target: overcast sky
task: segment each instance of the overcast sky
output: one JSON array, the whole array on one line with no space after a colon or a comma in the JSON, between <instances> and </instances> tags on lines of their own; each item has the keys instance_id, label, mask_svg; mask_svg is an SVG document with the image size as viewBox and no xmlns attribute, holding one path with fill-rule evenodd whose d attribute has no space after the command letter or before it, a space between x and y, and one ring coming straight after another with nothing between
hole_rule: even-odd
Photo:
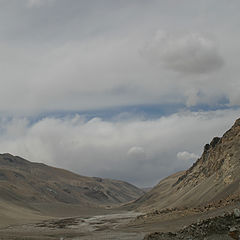
<instances>
[{"instance_id":1,"label":"overcast sky","mask_svg":"<svg viewBox=\"0 0 240 240\"><path fill-rule=\"evenodd\" d=\"M151 186L169 174L188 168L201 155L204 144L208 143L215 135L221 136L234 122L240 115L240 82L239 78L240 6L239 0L181 0L120 0L0 0L0 151L22 156L30 160L70 169L80 174L125 180L140 186Z\"/></svg>"}]
</instances>

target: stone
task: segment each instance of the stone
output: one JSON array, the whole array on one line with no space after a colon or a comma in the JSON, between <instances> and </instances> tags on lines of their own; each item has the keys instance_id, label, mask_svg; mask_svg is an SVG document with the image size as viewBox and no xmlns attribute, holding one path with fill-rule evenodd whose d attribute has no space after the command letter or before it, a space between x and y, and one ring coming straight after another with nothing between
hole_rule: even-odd
<instances>
[{"instance_id":1,"label":"stone","mask_svg":"<svg viewBox=\"0 0 240 240\"><path fill-rule=\"evenodd\" d=\"M211 142L210 145L213 149L220 140L220 138L218 137L214 137Z\"/></svg>"},{"instance_id":2,"label":"stone","mask_svg":"<svg viewBox=\"0 0 240 240\"><path fill-rule=\"evenodd\" d=\"M232 232L237 231L236 227L231 227L229 231Z\"/></svg>"},{"instance_id":3,"label":"stone","mask_svg":"<svg viewBox=\"0 0 240 240\"><path fill-rule=\"evenodd\" d=\"M233 210L234 215L236 218L240 218L240 210L236 208L236 209Z\"/></svg>"}]
</instances>

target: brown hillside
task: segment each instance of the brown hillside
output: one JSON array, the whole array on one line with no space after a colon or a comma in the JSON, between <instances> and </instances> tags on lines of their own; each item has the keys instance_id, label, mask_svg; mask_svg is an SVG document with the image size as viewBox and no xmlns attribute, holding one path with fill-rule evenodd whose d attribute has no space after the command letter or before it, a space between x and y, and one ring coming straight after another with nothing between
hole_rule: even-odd
<instances>
[{"instance_id":1,"label":"brown hillside","mask_svg":"<svg viewBox=\"0 0 240 240\"><path fill-rule=\"evenodd\" d=\"M19 157L8 154L0 154L0 200L7 202L20 204L21 203L48 203L59 203L88 205L97 205L95 206L106 204L121 203L133 200L142 195L143 191L128 183L122 181L98 178L81 176L65 170L51 167L40 163L33 163Z\"/></svg>"}]
</instances>

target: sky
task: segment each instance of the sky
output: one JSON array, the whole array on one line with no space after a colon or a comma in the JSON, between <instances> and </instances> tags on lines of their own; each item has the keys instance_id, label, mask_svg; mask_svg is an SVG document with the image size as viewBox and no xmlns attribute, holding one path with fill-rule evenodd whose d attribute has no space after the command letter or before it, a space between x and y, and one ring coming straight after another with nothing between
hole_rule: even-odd
<instances>
[{"instance_id":1,"label":"sky","mask_svg":"<svg viewBox=\"0 0 240 240\"><path fill-rule=\"evenodd\" d=\"M29 160L67 169L83 175L120 179L142 187L152 186L171 173L189 168L202 153L204 145L210 142L214 136L221 136L240 116L240 82L239 78L240 4L239 0L204 0L200 1L188 0L120 0L0 0L0 152L6 152L23 157Z\"/></svg>"}]
</instances>

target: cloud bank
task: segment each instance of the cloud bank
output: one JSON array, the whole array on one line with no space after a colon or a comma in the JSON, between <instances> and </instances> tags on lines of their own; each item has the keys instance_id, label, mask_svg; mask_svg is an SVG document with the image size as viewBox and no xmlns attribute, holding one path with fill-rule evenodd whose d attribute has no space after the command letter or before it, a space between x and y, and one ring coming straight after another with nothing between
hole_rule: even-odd
<instances>
[{"instance_id":1,"label":"cloud bank","mask_svg":"<svg viewBox=\"0 0 240 240\"><path fill-rule=\"evenodd\" d=\"M161 178L165 177L174 172L188 168L203 151L203 146L210 141L215 136L220 136L232 125L234 121L240 114L239 110L227 110L223 111L194 113L188 112L177 113L169 116L151 120L134 118L126 119L123 121L107 121L99 118L95 118L88 120L82 116L77 115L70 117L61 118L47 117L31 124L28 119L24 118L8 120L2 118L1 125L0 148L7 152L21 156L31 160L69 169L80 174L85 175L122 179L141 186L149 186L158 182Z\"/></svg>"}]
</instances>

